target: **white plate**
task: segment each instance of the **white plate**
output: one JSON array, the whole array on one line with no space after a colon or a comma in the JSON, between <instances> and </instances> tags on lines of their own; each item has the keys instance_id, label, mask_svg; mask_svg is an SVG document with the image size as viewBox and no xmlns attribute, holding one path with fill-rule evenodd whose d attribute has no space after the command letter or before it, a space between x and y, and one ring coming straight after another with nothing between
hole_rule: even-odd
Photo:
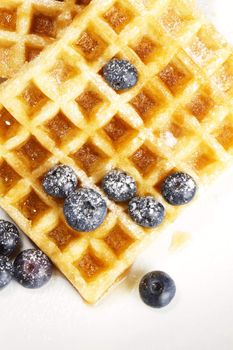
<instances>
[{"instance_id":1,"label":"white plate","mask_svg":"<svg viewBox=\"0 0 233 350\"><path fill-rule=\"evenodd\" d=\"M165 232L146 252L140 256L127 279L96 306L90 307L83 303L78 294L64 278L57 272L46 286L39 290L27 290L13 282L0 293L0 347L4 350L22 349L27 350L55 349L60 350L94 350L145 350L233 350L233 256L232 252L233 242L232 210L233 204L233 169L220 179L208 192L202 193L201 199L188 208L169 232ZM177 285L177 296L169 306L162 310L154 310L144 305L140 300L138 294L138 282L143 274L154 269L164 270L173 277ZM220 31L231 40L233 36L232 19L233 4L230 0L202 0L202 5L209 16L213 18ZM187 232L190 236L188 244L173 252L168 249L174 232ZM25 237L25 248L31 245ZM1 218L5 216L1 211Z\"/></svg>"}]
</instances>

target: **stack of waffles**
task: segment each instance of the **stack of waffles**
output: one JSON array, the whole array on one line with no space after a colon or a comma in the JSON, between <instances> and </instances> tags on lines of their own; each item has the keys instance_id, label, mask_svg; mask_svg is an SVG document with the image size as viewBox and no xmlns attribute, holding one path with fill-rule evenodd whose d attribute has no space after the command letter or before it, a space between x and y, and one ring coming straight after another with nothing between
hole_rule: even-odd
<instances>
[{"instance_id":1,"label":"stack of waffles","mask_svg":"<svg viewBox=\"0 0 233 350\"><path fill-rule=\"evenodd\" d=\"M233 146L233 119L232 108L233 82L233 58L232 49L197 11L192 1L172 0L107 0L77 1L16 1L1 1L0 21L3 58L0 68L3 78L8 78L26 61L35 56L33 49L40 51L48 43L55 41L33 61L25 66L0 88L0 205L32 240L45 252L76 288L87 302L94 303L125 273L148 242L174 220L180 210L165 203L160 192L161 181L171 172L184 171L192 175L199 185L207 183L232 162ZM46 195L41 186L41 179L50 168L60 163L69 165L76 170L82 186L90 187L100 192L107 202L108 212L104 222L95 232L83 233L72 230L64 220L61 201L52 199ZM109 201L101 191L100 182L104 175L113 168L123 169L136 179L140 195L153 195L165 205L167 215L163 225L155 229L146 229L138 226L130 219L126 207ZM102 75L103 66L114 57L128 59L139 71L139 82L131 89L117 94L105 81ZM78 15L65 30L63 25L70 22L77 9ZM51 18L51 22L41 18L40 12ZM11 60L15 48L20 53ZM15 58L21 61L15 64Z\"/></svg>"}]
</instances>

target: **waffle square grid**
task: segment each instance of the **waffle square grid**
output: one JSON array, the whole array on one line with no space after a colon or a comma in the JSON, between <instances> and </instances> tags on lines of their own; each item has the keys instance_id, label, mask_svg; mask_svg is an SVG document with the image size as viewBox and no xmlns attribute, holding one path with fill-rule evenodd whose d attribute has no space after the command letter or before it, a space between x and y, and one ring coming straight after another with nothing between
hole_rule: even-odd
<instances>
[{"instance_id":1,"label":"waffle square grid","mask_svg":"<svg viewBox=\"0 0 233 350\"><path fill-rule=\"evenodd\" d=\"M193 176L199 185L207 183L224 169L232 160L233 141L232 106L233 77L232 50L205 19L194 8L192 1L170 0L127 1L113 0L93 0L68 29L63 36L35 61L0 89L0 195L0 204L22 229L54 262L76 288L86 301L93 304L127 271L145 245L176 217L180 210L165 203L160 193L160 184L164 177L175 170L185 171ZM152 194L162 202L166 209L166 219L161 227L151 230L138 227L128 216L126 206L114 203L105 198L108 206L108 214L103 224L96 231L84 234L72 230L64 221L62 210L62 201L52 199L45 194L41 186L41 178L53 166L60 163L68 164L76 170L80 180L80 185L94 188L101 192L100 181L110 169L117 167L126 171L137 180L139 195ZM115 92L107 85L102 76L102 67L113 57L129 59L139 71L139 81L135 87L125 92Z\"/></svg>"},{"instance_id":2,"label":"waffle square grid","mask_svg":"<svg viewBox=\"0 0 233 350\"><path fill-rule=\"evenodd\" d=\"M79 15L87 6L90 1L76 0L1 0L0 9L0 82L3 82L14 75L24 64L25 62L29 62L38 56L43 49L60 37L65 28L72 22L76 15Z\"/></svg>"}]
</instances>

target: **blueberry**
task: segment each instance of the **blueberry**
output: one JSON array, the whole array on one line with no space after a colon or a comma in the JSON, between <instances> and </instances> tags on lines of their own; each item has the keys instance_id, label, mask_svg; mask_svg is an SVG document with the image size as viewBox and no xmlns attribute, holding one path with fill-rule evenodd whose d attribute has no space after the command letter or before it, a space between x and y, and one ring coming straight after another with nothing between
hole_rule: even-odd
<instances>
[{"instance_id":1,"label":"blueberry","mask_svg":"<svg viewBox=\"0 0 233 350\"><path fill-rule=\"evenodd\" d=\"M50 170L45 176L42 184L45 191L45 192L51 196L58 198L64 198L68 196L71 192L75 190L76 186L77 186L78 180L77 176L74 170L70 167L66 165L59 165Z\"/></svg>"},{"instance_id":2,"label":"blueberry","mask_svg":"<svg viewBox=\"0 0 233 350\"><path fill-rule=\"evenodd\" d=\"M0 220L0 254L3 255L11 255L16 249L20 243L19 231L18 230L15 225L9 222L4 220Z\"/></svg>"},{"instance_id":3,"label":"blueberry","mask_svg":"<svg viewBox=\"0 0 233 350\"><path fill-rule=\"evenodd\" d=\"M172 278L167 274L161 271L152 271L154 272L147 273L142 279L139 286L139 292L142 300L148 305L155 308L161 308L167 306L171 301L174 297L176 292L176 287L174 282Z\"/></svg>"},{"instance_id":4,"label":"blueberry","mask_svg":"<svg viewBox=\"0 0 233 350\"><path fill-rule=\"evenodd\" d=\"M104 66L103 71L103 75L108 84L115 90L118 91L131 88L136 85L136 84L138 80L138 72L136 68L127 60L123 60L115 59L115 58L111 60Z\"/></svg>"},{"instance_id":5,"label":"blueberry","mask_svg":"<svg viewBox=\"0 0 233 350\"><path fill-rule=\"evenodd\" d=\"M107 194L108 198L113 200L117 202L122 202L127 201L131 199L135 196L137 189L135 180L129 175L125 172L116 169L109 172L104 178L102 182L102 187L105 193Z\"/></svg>"},{"instance_id":6,"label":"blueberry","mask_svg":"<svg viewBox=\"0 0 233 350\"><path fill-rule=\"evenodd\" d=\"M6 286L11 280L13 276L13 266L8 257L1 255L0 256L0 289Z\"/></svg>"},{"instance_id":7,"label":"blueberry","mask_svg":"<svg viewBox=\"0 0 233 350\"><path fill-rule=\"evenodd\" d=\"M161 224L164 219L165 215L165 209L161 203L157 201L154 197L150 196L146 196L144 197L136 197L132 199L129 203L129 213L131 217L138 225L149 228L154 228Z\"/></svg>"},{"instance_id":8,"label":"blueberry","mask_svg":"<svg viewBox=\"0 0 233 350\"><path fill-rule=\"evenodd\" d=\"M52 264L48 258L43 252L38 249L28 249L21 252L16 258L13 265L14 269L14 276L17 281L24 287L33 289L42 287L51 278L52 272Z\"/></svg>"},{"instance_id":9,"label":"blueberry","mask_svg":"<svg viewBox=\"0 0 233 350\"><path fill-rule=\"evenodd\" d=\"M100 194L92 189L88 188L81 188L70 194L66 199L64 205L64 214L67 221L70 226L74 229L78 231L84 232L88 232L93 231L101 225L106 215L107 211L107 207L105 201Z\"/></svg>"},{"instance_id":10,"label":"blueberry","mask_svg":"<svg viewBox=\"0 0 233 350\"><path fill-rule=\"evenodd\" d=\"M196 182L194 180L191 176L185 173L181 172L175 172L167 177L164 181L162 185L162 194L164 198L169 204L177 206L186 204L192 200L195 195L197 188Z\"/></svg>"}]
</instances>

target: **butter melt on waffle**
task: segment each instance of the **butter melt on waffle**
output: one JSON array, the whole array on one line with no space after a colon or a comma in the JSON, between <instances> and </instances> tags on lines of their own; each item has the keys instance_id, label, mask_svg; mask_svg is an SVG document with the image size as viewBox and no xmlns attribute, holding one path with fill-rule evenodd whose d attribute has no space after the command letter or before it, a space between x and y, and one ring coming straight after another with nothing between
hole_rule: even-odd
<instances>
[{"instance_id":1,"label":"butter melt on waffle","mask_svg":"<svg viewBox=\"0 0 233 350\"><path fill-rule=\"evenodd\" d=\"M165 203L160 193L160 185L165 176L174 171L184 171L194 177L199 186L208 182L232 161L233 133L232 97L233 93L233 51L209 23L196 11L192 1L170 0L94 0L77 2L89 4L58 40L0 89L0 205L32 240L46 253L77 289L83 298L90 303L95 303L129 268L149 241L173 221L180 209ZM82 185L96 189L101 192L108 205L108 213L104 222L96 231L89 233L78 233L66 225L62 210L62 201L56 201L46 195L41 186L41 178L51 167L59 163L68 164L76 170ZM100 188L100 181L109 170L118 167L136 178L139 195L151 194L163 203L166 209L166 218L162 226L151 230L137 226L129 217L126 206L117 204L106 199ZM138 69L139 80L136 86L126 91L117 93L103 80L102 67L114 57L127 59Z\"/></svg>"}]
</instances>

